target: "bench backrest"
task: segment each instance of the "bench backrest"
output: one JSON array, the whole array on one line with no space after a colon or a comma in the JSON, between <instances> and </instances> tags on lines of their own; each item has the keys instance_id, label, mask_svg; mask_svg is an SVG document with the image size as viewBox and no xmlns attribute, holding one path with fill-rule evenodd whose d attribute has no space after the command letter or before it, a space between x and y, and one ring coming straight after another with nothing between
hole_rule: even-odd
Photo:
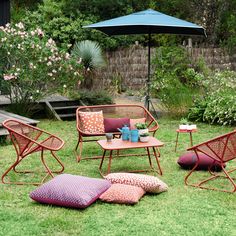
<instances>
[{"instance_id":1,"label":"bench backrest","mask_svg":"<svg viewBox=\"0 0 236 236\"><path fill-rule=\"evenodd\" d=\"M88 112L103 111L103 114L104 118L128 118L133 119L146 118L146 122L150 131L155 132L159 127L157 122L150 112L144 107L139 105L123 104L115 104L111 105L106 105L86 106L82 106L78 108L76 112L77 126L78 131L83 133L83 129L79 114L79 112Z\"/></svg>"}]
</instances>

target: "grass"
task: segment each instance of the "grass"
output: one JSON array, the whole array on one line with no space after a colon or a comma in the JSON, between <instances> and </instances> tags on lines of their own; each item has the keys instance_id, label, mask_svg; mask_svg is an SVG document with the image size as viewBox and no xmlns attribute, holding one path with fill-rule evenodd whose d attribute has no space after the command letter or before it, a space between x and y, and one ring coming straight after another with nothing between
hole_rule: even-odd
<instances>
[{"instance_id":1,"label":"grass","mask_svg":"<svg viewBox=\"0 0 236 236\"><path fill-rule=\"evenodd\" d=\"M236 223L235 219L236 205L236 195L213 191L199 189L185 186L183 180L187 172L179 168L176 161L189 145L189 137L185 134L180 134L178 152L174 152L176 134L175 130L179 124L177 120L163 118L159 120L160 128L157 133L157 137L166 144L161 150L161 163L164 173L161 179L169 185L169 191L158 195L145 195L138 204L133 206L103 203L99 200L86 209L82 210L43 205L33 202L29 197L29 193L37 187L33 186L0 185L0 235L55 235L59 236L68 235L136 235L205 235L236 235ZM65 173L101 178L98 171L100 160L84 161L77 164L73 152L77 139L77 135L74 122L58 122L46 120L42 120L38 126L60 136L66 143L63 149L58 153L65 166ZM199 131L193 134L194 144L227 132L234 128L231 127L212 126L198 123ZM147 159L140 157L136 158L127 158L113 159L112 170L120 170L127 168L143 167L148 165ZM9 145L0 145L0 171L2 172L13 162L15 155L13 148ZM98 154L100 150L96 143L86 144L85 153L91 156ZM25 165L40 167L37 156L25 160ZM25 181L31 176L23 176Z\"/></svg>"}]
</instances>

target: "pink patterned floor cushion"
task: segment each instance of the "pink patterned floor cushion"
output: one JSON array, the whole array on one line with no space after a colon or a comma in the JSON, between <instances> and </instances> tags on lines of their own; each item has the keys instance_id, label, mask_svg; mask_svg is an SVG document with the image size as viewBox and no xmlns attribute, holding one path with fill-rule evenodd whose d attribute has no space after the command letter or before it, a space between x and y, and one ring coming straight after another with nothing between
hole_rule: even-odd
<instances>
[{"instance_id":1,"label":"pink patterned floor cushion","mask_svg":"<svg viewBox=\"0 0 236 236\"><path fill-rule=\"evenodd\" d=\"M40 186L36 189L30 193L30 197L37 202L55 205L68 207L81 208L85 208L91 204L104 192L111 186L110 182L106 180L86 177L73 175L69 174L61 174L44 184Z\"/></svg>"},{"instance_id":2,"label":"pink patterned floor cushion","mask_svg":"<svg viewBox=\"0 0 236 236\"><path fill-rule=\"evenodd\" d=\"M199 154L199 163L197 168L195 169L198 170L208 170L208 169L211 165L211 170L214 171L221 171L222 168L221 167L219 163L211 158L205 154L201 153L197 153ZM195 153L193 152L187 152L180 156L177 162L183 169L192 169L196 163L197 161L197 157Z\"/></svg>"},{"instance_id":3,"label":"pink patterned floor cushion","mask_svg":"<svg viewBox=\"0 0 236 236\"><path fill-rule=\"evenodd\" d=\"M142 188L147 192L154 193L158 193L169 190L168 189L168 186L162 181L159 178L152 176L140 174L126 173L112 173L105 176L105 179L109 180L112 184L118 183L141 187Z\"/></svg>"},{"instance_id":4,"label":"pink patterned floor cushion","mask_svg":"<svg viewBox=\"0 0 236 236\"><path fill-rule=\"evenodd\" d=\"M140 187L122 184L112 184L112 186L98 198L101 200L107 202L125 204L134 204L138 202L139 200L145 193L144 189Z\"/></svg>"}]
</instances>

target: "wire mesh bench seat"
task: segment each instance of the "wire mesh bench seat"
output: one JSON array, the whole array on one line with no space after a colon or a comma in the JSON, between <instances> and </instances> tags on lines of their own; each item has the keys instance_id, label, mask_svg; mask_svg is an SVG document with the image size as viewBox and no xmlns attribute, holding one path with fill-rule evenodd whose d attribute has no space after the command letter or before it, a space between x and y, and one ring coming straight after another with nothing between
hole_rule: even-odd
<instances>
[{"instance_id":1,"label":"wire mesh bench seat","mask_svg":"<svg viewBox=\"0 0 236 236\"><path fill-rule=\"evenodd\" d=\"M49 176L54 177L53 173L62 173L64 169L64 165L62 163L58 158L55 153L57 151L61 149L64 145L64 141L58 137L50 133L38 128L13 119L9 119L3 122L3 127L7 129L9 133L10 138L12 142L16 152L16 159L14 163L5 171L1 178L3 183L10 184L32 184L37 185L43 183L45 179ZM10 171L14 171L16 173L37 173L33 170L28 170L20 171L15 168L20 164L22 160L26 158L27 156L36 152L40 152L40 158L44 168L46 174L40 182L21 182L6 180L6 178ZM49 166L46 164L44 154L45 151L49 151L60 167L60 169L56 171L51 170Z\"/></svg>"},{"instance_id":2,"label":"wire mesh bench seat","mask_svg":"<svg viewBox=\"0 0 236 236\"><path fill-rule=\"evenodd\" d=\"M84 131L83 125L79 115L80 112L91 112L102 111L104 118L122 118L126 117L132 119L136 119L145 118L148 129L152 134L154 136L159 127L157 122L150 112L144 107L140 105L126 104L114 104L110 105L106 105L86 106L82 106L77 108L76 115L76 125L78 133L78 141L75 148L75 152L78 163L82 159L87 159L102 158L102 156L92 157L94 158L82 157L83 142L90 142L99 140L97 139L88 139L94 137L105 136L105 132L103 133L96 132L94 133L89 133ZM113 138L120 137L121 133L117 130L118 131L112 132Z\"/></svg>"},{"instance_id":3,"label":"wire mesh bench seat","mask_svg":"<svg viewBox=\"0 0 236 236\"><path fill-rule=\"evenodd\" d=\"M195 151L197 157L197 161L195 165L185 178L185 184L188 185L205 189L217 190L227 192L231 192L231 193L236 191L236 185L235 181L236 178L231 175L236 169L231 163L236 159L236 130L231 132L199 144L192 147L187 150ZM198 165L199 161L199 153L203 153L219 163L222 169L222 173L215 173L211 171L211 166L209 166L208 171L210 173L210 177L208 177L195 184L188 182L189 178L192 174L199 175L196 171L194 172ZM205 184L209 181L218 179L221 178L227 181L229 186L225 186L225 182L221 188L217 188L213 187L214 185L209 186ZM229 168L225 168L226 162ZM221 181L218 185L222 185ZM214 181L212 184L216 184ZM229 188L231 185L232 189Z\"/></svg>"}]
</instances>

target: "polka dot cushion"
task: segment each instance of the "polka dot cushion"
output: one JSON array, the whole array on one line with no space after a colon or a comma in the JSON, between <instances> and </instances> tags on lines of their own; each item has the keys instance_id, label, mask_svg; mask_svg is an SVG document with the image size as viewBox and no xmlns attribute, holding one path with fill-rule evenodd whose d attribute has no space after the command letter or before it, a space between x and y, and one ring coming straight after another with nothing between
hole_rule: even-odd
<instances>
[{"instance_id":1,"label":"polka dot cushion","mask_svg":"<svg viewBox=\"0 0 236 236\"><path fill-rule=\"evenodd\" d=\"M55 205L68 207L79 208L86 208L91 204L104 192L111 186L110 182L106 180L86 177L67 174L61 174L44 184L40 186L35 190L30 193L30 197L37 202Z\"/></svg>"},{"instance_id":2,"label":"polka dot cushion","mask_svg":"<svg viewBox=\"0 0 236 236\"><path fill-rule=\"evenodd\" d=\"M145 194L145 191L140 187L122 184L112 184L112 186L105 192L99 197L100 200L111 203L130 204L134 204L138 202L141 197Z\"/></svg>"},{"instance_id":3,"label":"polka dot cushion","mask_svg":"<svg viewBox=\"0 0 236 236\"><path fill-rule=\"evenodd\" d=\"M112 173L105 176L105 179L109 180L112 184L118 183L123 184L141 187L142 188L147 192L154 193L158 193L169 190L168 189L168 186L162 181L159 178L152 176L140 174L126 173Z\"/></svg>"},{"instance_id":4,"label":"polka dot cushion","mask_svg":"<svg viewBox=\"0 0 236 236\"><path fill-rule=\"evenodd\" d=\"M85 133L103 133L105 132L103 118L103 112L101 111L97 112L79 112L79 116L82 124L83 129Z\"/></svg>"}]
</instances>

